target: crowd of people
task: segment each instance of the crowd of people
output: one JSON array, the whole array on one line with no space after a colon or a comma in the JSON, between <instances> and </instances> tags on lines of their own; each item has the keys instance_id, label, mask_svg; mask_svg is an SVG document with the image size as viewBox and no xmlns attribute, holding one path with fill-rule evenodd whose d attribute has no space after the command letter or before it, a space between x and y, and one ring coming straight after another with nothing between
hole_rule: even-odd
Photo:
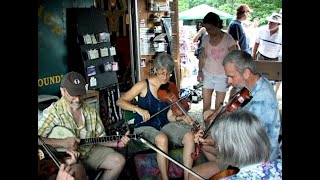
<instances>
[{"instance_id":1,"label":"crowd of people","mask_svg":"<svg viewBox=\"0 0 320 180\"><path fill-rule=\"evenodd\" d=\"M256 30L253 48L250 43L254 38L247 38L247 32L242 23L247 20L252 10L248 5L242 4L237 9L236 18L229 24L227 32L222 30L222 21L217 14L210 12L204 18L202 24L194 38L194 42L201 40L196 53L199 63L197 80L203 83L203 118L206 126L194 129L197 122L185 114L177 114L170 106L169 102L160 100L159 89L169 90L171 76L175 67L175 63L171 56L165 52L158 53L154 61L155 75L140 81L135 84L116 101L116 105L125 110L136 112L134 123L134 133L139 134L152 143L163 152L168 154L170 144L182 146L183 165L203 178L208 179L233 167L239 168L239 172L224 179L248 179L252 178L265 179L282 179L282 162L280 154L279 139L281 124L279 109L275 91L270 81L256 70L255 60L264 60L277 61L282 52L281 14L275 13L267 17L268 24ZM45 109L38 121L38 134L44 143L54 148L63 148L70 156L63 159L57 174L52 175L49 179L64 180L75 180L88 179L90 171L104 170L101 179L117 179L125 166L126 160L124 156L115 149L126 147L130 141L127 132L117 140L93 144L80 145L80 139L106 137L105 128L96 109L83 101L83 97L86 93L86 80L81 74L72 71L63 76L60 86L61 98ZM162 180L170 179L168 168L168 159L158 152L156 157ZM201 146L201 152L207 158L207 162L194 166L193 154L197 146ZM231 85L234 91L227 104L224 104L226 93ZM184 170L184 180L198 178ZM214 90L217 96L214 105L215 109L211 109L212 105L211 98ZM51 136L58 127L62 132L60 137ZM239 99L239 93L244 89L250 93ZM137 97L137 105L131 102ZM260 19L255 19L257 27ZM69 133L73 135L65 135Z\"/></svg>"}]
</instances>

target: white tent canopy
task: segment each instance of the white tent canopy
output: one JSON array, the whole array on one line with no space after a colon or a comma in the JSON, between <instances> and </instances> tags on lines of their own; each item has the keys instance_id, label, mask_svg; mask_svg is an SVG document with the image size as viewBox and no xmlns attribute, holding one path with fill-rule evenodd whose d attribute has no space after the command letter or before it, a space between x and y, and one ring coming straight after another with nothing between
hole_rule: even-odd
<instances>
[{"instance_id":1,"label":"white tent canopy","mask_svg":"<svg viewBox=\"0 0 320 180\"><path fill-rule=\"evenodd\" d=\"M205 4L202 4L197 6L179 13L179 20L198 20L203 19L206 14L210 12L217 13L215 14L219 15L220 19L224 20L227 19L233 19L234 17L234 16L219 10L213 7L209 6Z\"/></svg>"}]
</instances>

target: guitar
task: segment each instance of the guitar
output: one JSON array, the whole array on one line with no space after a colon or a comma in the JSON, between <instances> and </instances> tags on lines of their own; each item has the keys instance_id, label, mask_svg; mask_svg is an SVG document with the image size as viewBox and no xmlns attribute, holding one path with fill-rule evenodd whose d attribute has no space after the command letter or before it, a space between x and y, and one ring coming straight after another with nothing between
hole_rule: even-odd
<instances>
[{"instance_id":1,"label":"guitar","mask_svg":"<svg viewBox=\"0 0 320 180\"><path fill-rule=\"evenodd\" d=\"M110 135L112 136L98 137L81 139L80 140L79 146L80 145L97 144L112 141L120 140L124 135ZM75 136L72 131L64 127L59 126L55 126L57 127L54 127L48 136L48 138L54 138L61 139L69 137L75 137ZM131 134L127 135L130 139L138 139L139 135L134 134ZM66 150L65 148L57 148L55 149L59 152L62 152Z\"/></svg>"}]
</instances>

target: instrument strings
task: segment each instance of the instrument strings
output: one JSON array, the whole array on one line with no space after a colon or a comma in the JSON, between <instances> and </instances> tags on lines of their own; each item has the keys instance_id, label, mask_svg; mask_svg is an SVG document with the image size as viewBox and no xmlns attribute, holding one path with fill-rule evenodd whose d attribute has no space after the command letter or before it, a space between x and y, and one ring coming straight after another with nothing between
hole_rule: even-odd
<instances>
[{"instance_id":1,"label":"instrument strings","mask_svg":"<svg viewBox=\"0 0 320 180\"><path fill-rule=\"evenodd\" d=\"M45 143L39 136L38 138L40 141L42 146L46 151L52 159L57 166L58 167L60 167L61 163L51 151L49 148Z\"/></svg>"}]
</instances>

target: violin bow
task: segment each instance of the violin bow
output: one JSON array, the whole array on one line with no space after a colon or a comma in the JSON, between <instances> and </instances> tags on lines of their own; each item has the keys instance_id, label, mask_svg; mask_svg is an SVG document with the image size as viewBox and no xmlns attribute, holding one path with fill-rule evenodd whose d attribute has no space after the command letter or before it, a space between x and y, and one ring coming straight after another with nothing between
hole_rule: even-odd
<instances>
[{"instance_id":1,"label":"violin bow","mask_svg":"<svg viewBox=\"0 0 320 180\"><path fill-rule=\"evenodd\" d=\"M186 98L181 98L177 100L171 104L159 111L151 116L150 115L150 119L155 116L167 109L171 107L175 104L179 102L184 99Z\"/></svg>"},{"instance_id":2,"label":"violin bow","mask_svg":"<svg viewBox=\"0 0 320 180\"><path fill-rule=\"evenodd\" d=\"M170 157L167 153L163 152L163 151L152 144L145 139L141 137L139 138L141 142L142 142L154 150L158 153L162 155L174 163L190 173L191 174L199 179L204 180L205 180L205 179L193 171L177 161Z\"/></svg>"},{"instance_id":3,"label":"violin bow","mask_svg":"<svg viewBox=\"0 0 320 180\"><path fill-rule=\"evenodd\" d=\"M60 167L61 163L55 156L51 151L49 148L41 138L42 137L38 136L38 144L40 144L46 151L52 159L57 166L58 167Z\"/></svg>"},{"instance_id":4,"label":"violin bow","mask_svg":"<svg viewBox=\"0 0 320 180\"><path fill-rule=\"evenodd\" d=\"M226 108L224 106L223 108L223 103L221 102L218 108L219 112L218 113L215 117L211 122L209 126L208 127L204 132L203 138L207 138L206 137L209 131L213 125L216 118L217 118L224 112Z\"/></svg>"},{"instance_id":5,"label":"violin bow","mask_svg":"<svg viewBox=\"0 0 320 180\"><path fill-rule=\"evenodd\" d=\"M230 106L230 102L231 103L233 102L235 98L237 98L240 93L245 89L246 89L250 92L248 89L249 88L243 87L242 89L233 94L233 95L229 101L227 102L226 106L223 106L223 102L221 102L218 108L219 112L218 113L212 121L208 127L205 131L203 137L204 138L206 138L207 134L213 125L215 120L216 119L226 111L228 106ZM212 115L215 114L214 112ZM208 117L209 118L211 115Z\"/></svg>"}]
</instances>

